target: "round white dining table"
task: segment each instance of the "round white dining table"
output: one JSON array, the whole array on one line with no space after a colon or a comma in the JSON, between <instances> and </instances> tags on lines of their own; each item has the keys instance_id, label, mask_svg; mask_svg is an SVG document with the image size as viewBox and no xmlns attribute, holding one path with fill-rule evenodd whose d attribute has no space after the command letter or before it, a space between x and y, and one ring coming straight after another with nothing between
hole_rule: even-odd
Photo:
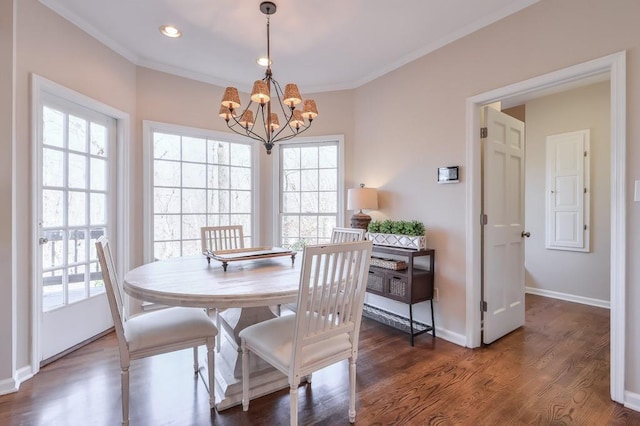
<instances>
[{"instance_id":1,"label":"round white dining table","mask_svg":"<svg viewBox=\"0 0 640 426\"><path fill-rule=\"evenodd\" d=\"M220 346L217 351L215 363L215 393L216 409L220 411L241 403L242 393L241 360L239 332L247 326L275 317L271 306L295 302L297 298L302 260L293 263L288 257L271 258L230 263L225 272L220 262L208 262L204 256L189 256L153 262L138 267L125 274L123 288L128 295L140 300L164 305L225 310L221 313ZM257 397L288 387L287 377L258 358L253 357L251 367L251 397Z\"/></svg>"},{"instance_id":2,"label":"round white dining table","mask_svg":"<svg viewBox=\"0 0 640 426\"><path fill-rule=\"evenodd\" d=\"M134 298L150 302L173 306L212 308L255 307L289 303L296 301L299 284L301 259L293 264L289 258L271 258L231 263L225 272L219 262L208 264L206 258L200 255L176 258L149 263L138 267L128 272L124 278L124 291Z\"/></svg>"}]
</instances>

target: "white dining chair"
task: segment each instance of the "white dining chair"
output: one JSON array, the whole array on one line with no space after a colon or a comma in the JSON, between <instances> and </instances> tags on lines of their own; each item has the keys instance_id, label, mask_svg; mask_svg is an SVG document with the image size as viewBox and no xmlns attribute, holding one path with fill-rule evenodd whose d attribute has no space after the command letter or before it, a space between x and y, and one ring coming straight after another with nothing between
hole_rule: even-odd
<instances>
[{"instance_id":1,"label":"white dining chair","mask_svg":"<svg viewBox=\"0 0 640 426\"><path fill-rule=\"evenodd\" d=\"M365 229L352 228L334 227L332 230L331 239L331 243L339 243L360 241L364 240L365 234Z\"/></svg>"},{"instance_id":2,"label":"white dining chair","mask_svg":"<svg viewBox=\"0 0 640 426\"><path fill-rule=\"evenodd\" d=\"M244 237L242 225L227 225L223 226L215 226L201 227L201 244L202 252L207 258L209 264L211 260L210 254L223 250L234 250L244 248ZM217 330L222 330L222 323L221 310L215 308L214 312ZM221 347L221 333L219 333L216 339L216 351L219 352ZM207 314L211 311L207 309Z\"/></svg>"},{"instance_id":3,"label":"white dining chair","mask_svg":"<svg viewBox=\"0 0 640 426\"><path fill-rule=\"evenodd\" d=\"M214 405L214 352L215 340L218 330L203 309L177 307L164 309L127 318L124 311L123 294L115 270L115 266L108 239L102 235L96 242L97 253L116 332L119 349L121 370L122 418L122 425L129 425L129 367L132 360L189 348L193 348L194 370L197 378L199 369L198 360L198 347L204 344L207 348L209 404L212 409Z\"/></svg>"},{"instance_id":4,"label":"white dining chair","mask_svg":"<svg viewBox=\"0 0 640 426\"><path fill-rule=\"evenodd\" d=\"M248 410L251 396L249 392L250 374L249 370L250 354L254 354L288 376L290 388L290 425L297 425L297 410L298 388L302 379L313 372L345 359L349 359L349 421L353 423L356 415L355 404L356 369L359 333L372 246L370 241L308 246L304 249L297 306L307 306L306 310L300 310L294 315L286 315L249 326L240 332L242 356L243 392L242 402L244 411Z\"/></svg>"},{"instance_id":5,"label":"white dining chair","mask_svg":"<svg viewBox=\"0 0 640 426\"><path fill-rule=\"evenodd\" d=\"M364 240L365 234L365 229L350 228L334 227L332 230L330 241L331 244L360 241ZM295 312L297 311L297 303L288 303L283 306L290 311ZM278 312L278 316L282 315L281 314L281 310L279 306ZM309 376L308 380L310 381L311 377Z\"/></svg>"},{"instance_id":6,"label":"white dining chair","mask_svg":"<svg viewBox=\"0 0 640 426\"><path fill-rule=\"evenodd\" d=\"M243 225L227 225L225 226L215 226L201 227L201 244L202 252L210 262L209 254L224 250L232 250L244 248L244 242Z\"/></svg>"}]
</instances>

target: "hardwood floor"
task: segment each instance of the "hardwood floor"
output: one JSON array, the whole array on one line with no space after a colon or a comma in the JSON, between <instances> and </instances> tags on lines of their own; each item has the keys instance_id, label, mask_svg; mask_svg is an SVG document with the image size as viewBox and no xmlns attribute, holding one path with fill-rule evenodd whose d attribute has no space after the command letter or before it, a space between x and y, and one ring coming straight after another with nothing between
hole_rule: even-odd
<instances>
[{"instance_id":1,"label":"hardwood floor","mask_svg":"<svg viewBox=\"0 0 640 426\"><path fill-rule=\"evenodd\" d=\"M425 335L417 337L415 347L410 347L407 335L367 319L363 319L358 366L357 391L357 425L514 425L525 424L548 425L640 425L640 414L611 401L609 395L609 310L527 295L527 322L525 326L487 347L471 350ZM43 368L37 376L21 385L20 392L0 397L0 425L118 425L120 421L120 388L119 365L115 335L110 334ZM218 413L208 410L208 396L202 381L193 377L191 351L183 351L133 362L131 370L131 425L285 425L289 423L288 390L254 400L247 413L236 407ZM299 388L300 423L307 425L348 425L348 394L346 362L314 374L312 385Z\"/></svg>"}]
</instances>

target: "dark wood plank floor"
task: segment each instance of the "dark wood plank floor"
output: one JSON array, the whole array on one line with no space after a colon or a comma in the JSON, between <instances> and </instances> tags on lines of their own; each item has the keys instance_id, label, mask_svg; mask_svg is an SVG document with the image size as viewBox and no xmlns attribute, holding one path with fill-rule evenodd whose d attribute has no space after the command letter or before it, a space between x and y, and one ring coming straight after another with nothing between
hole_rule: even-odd
<instances>
[{"instance_id":1,"label":"dark wood plank floor","mask_svg":"<svg viewBox=\"0 0 640 426\"><path fill-rule=\"evenodd\" d=\"M363 320L358 367L357 425L571 425L640 425L640 413L626 409L609 399L609 310L527 295L527 325L487 347L470 350L427 335L418 336L415 347L409 347L407 335L367 319ZM119 366L115 336L110 334L43 368L37 376L21 385L20 392L0 397L0 425L117 425L120 421L120 389ZM193 377L190 350L133 362L131 374L131 425L285 425L289 423L288 390L254 400L246 414L238 406L218 413L209 411L207 393L202 381ZM300 423L307 425L348 425L347 364L342 363L315 374L312 385L299 388Z\"/></svg>"}]
</instances>

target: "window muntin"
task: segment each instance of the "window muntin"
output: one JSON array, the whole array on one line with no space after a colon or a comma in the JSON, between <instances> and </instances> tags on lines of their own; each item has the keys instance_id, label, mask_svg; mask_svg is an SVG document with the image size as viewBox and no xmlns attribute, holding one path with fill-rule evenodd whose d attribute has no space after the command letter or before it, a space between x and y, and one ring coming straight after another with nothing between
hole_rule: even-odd
<instances>
[{"instance_id":1,"label":"window muntin","mask_svg":"<svg viewBox=\"0 0 640 426\"><path fill-rule=\"evenodd\" d=\"M332 229L338 225L340 214L339 210L341 191L340 146L338 141L320 142L306 142L282 144L279 148L280 160L279 180L280 184L280 236L280 244L284 247L298 249L305 245L329 242Z\"/></svg>"},{"instance_id":2,"label":"window muntin","mask_svg":"<svg viewBox=\"0 0 640 426\"><path fill-rule=\"evenodd\" d=\"M153 169L151 187L152 194L151 213L153 224L151 235L153 259L163 259L200 253L200 227L207 226L238 224L243 226L246 246L251 246L254 217L254 148L252 144L227 140L223 137L201 136L196 129L183 128L179 131L165 128L151 130L151 163Z\"/></svg>"},{"instance_id":3,"label":"window muntin","mask_svg":"<svg viewBox=\"0 0 640 426\"><path fill-rule=\"evenodd\" d=\"M108 213L111 209L108 194L115 190L109 164L115 130L115 121L104 115L66 102L52 96L46 96L41 109L42 127L40 182L41 186L41 218L42 310L46 312L105 292L95 250L95 242L101 235L107 235L113 224L113 218Z\"/></svg>"}]
</instances>

